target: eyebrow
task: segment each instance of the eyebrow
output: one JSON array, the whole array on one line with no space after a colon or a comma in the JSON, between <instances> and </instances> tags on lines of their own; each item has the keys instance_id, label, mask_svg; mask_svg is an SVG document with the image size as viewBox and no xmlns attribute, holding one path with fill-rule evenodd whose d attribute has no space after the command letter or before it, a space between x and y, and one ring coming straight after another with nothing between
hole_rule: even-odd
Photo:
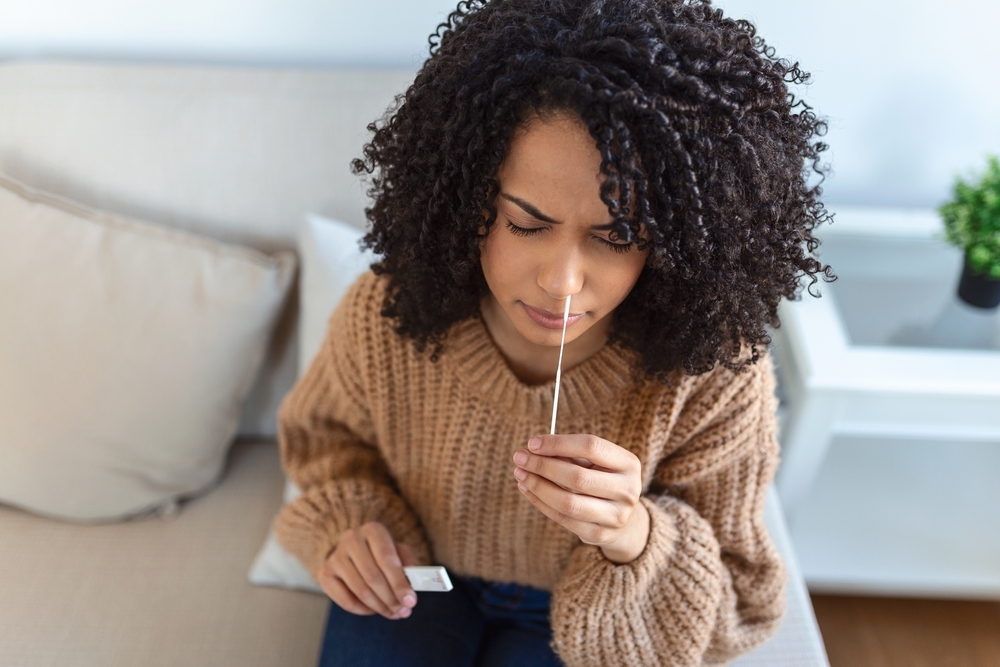
<instances>
[{"instance_id":1,"label":"eyebrow","mask_svg":"<svg viewBox=\"0 0 1000 667\"><path fill-rule=\"evenodd\" d=\"M541 221L553 224L562 224L561 222L543 213L536 207L530 203L522 199L501 191L500 196L515 204L531 216ZM602 224L590 226L592 230L611 230L615 225L614 221Z\"/></svg>"}]
</instances>

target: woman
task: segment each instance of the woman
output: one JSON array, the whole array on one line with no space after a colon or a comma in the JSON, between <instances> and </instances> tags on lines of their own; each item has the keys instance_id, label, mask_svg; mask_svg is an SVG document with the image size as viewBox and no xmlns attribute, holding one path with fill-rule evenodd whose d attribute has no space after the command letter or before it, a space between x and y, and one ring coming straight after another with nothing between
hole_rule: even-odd
<instances>
[{"instance_id":1,"label":"woman","mask_svg":"<svg viewBox=\"0 0 1000 667\"><path fill-rule=\"evenodd\" d=\"M778 300L798 294L800 277L830 274L813 256L813 228L828 217L806 175L825 146L811 141L824 124L789 96L785 81L803 82L807 75L773 55L745 21L731 21L702 1L575 1L461 2L412 85L354 164L356 173L372 173L369 243L383 258L353 286L332 316L324 348L282 406L279 418L283 466L303 492L275 521L279 540L305 564L332 601L321 660L322 665L684 665L722 663L768 638L784 609L784 568L763 526L764 494L777 466L773 385L765 324L775 324ZM447 565L457 590L417 595L406 581L403 565ZM566 299L569 303L557 435L547 434Z\"/></svg>"}]
</instances>

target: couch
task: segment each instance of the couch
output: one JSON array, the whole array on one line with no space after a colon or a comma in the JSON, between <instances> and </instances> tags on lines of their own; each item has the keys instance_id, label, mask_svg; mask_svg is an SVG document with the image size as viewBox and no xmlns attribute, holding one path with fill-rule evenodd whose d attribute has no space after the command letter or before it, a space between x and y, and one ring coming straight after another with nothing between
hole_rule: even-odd
<instances>
[{"instance_id":1,"label":"couch","mask_svg":"<svg viewBox=\"0 0 1000 667\"><path fill-rule=\"evenodd\" d=\"M86 205L269 252L296 250L297 232L306 212L318 212L363 228L365 192L348 167L367 137L366 124L379 117L413 77L411 71L237 67L93 62L32 61L0 63L0 171L29 185ZM215 480L164 508L123 521L81 522L63 520L0 504L0 667L227 666L310 666L316 661L329 599L308 591L252 585L246 576L280 506L285 483L275 442L275 411L296 377L298 304L294 285L273 330L261 368L242 407L238 431ZM788 616L773 639L734 665L827 665L815 618L792 551L775 493L769 495L768 526L789 566Z\"/></svg>"}]
</instances>

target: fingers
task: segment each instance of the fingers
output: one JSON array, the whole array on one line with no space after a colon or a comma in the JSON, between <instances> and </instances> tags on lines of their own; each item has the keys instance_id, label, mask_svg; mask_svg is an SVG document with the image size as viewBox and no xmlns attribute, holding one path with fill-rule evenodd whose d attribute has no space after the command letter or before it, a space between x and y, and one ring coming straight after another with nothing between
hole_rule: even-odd
<instances>
[{"instance_id":1,"label":"fingers","mask_svg":"<svg viewBox=\"0 0 1000 667\"><path fill-rule=\"evenodd\" d=\"M390 608L379 596L375 589L366 579L365 573L371 573L370 569L366 568L364 573L358 569L357 563L344 555L344 561L338 569L338 575L344 582L351 592L362 602L375 612L387 618L394 616L396 611L395 604Z\"/></svg>"},{"instance_id":2,"label":"fingers","mask_svg":"<svg viewBox=\"0 0 1000 667\"><path fill-rule=\"evenodd\" d=\"M368 544L378 569L376 575L381 575L380 584L385 584L385 588L376 589L380 598L390 606L398 609L400 605L407 610L416 604L416 596L403 570L403 563L396 544L388 530L380 523L366 524L372 526L366 533Z\"/></svg>"},{"instance_id":3,"label":"fingers","mask_svg":"<svg viewBox=\"0 0 1000 667\"><path fill-rule=\"evenodd\" d=\"M572 520L595 524L618 530L627 523L632 507L632 503L619 503L569 491L536 474L525 473L524 479L517 482L522 492L527 491L557 513Z\"/></svg>"},{"instance_id":4,"label":"fingers","mask_svg":"<svg viewBox=\"0 0 1000 667\"><path fill-rule=\"evenodd\" d=\"M533 437L528 444L528 450L538 455L585 459L595 465L608 471L628 473L635 473L641 468L639 458L626 449L606 440L590 434L563 434L551 435L547 434Z\"/></svg>"},{"instance_id":5,"label":"fingers","mask_svg":"<svg viewBox=\"0 0 1000 667\"><path fill-rule=\"evenodd\" d=\"M514 462L519 468L547 479L565 489L576 493L619 502L634 502L641 492L641 479L637 476L631 476L620 473L582 467L563 458L533 454L525 450L519 450L514 457Z\"/></svg>"},{"instance_id":6,"label":"fingers","mask_svg":"<svg viewBox=\"0 0 1000 667\"><path fill-rule=\"evenodd\" d=\"M419 566L420 562L413 550L408 544L398 542L396 546L402 563L404 567L415 566Z\"/></svg>"},{"instance_id":7,"label":"fingers","mask_svg":"<svg viewBox=\"0 0 1000 667\"><path fill-rule=\"evenodd\" d=\"M556 510L543 501L526 487L519 485L520 490L535 507L546 516L564 527L578 536L584 543L594 545L604 545L613 539L615 533L612 529L599 524L576 519Z\"/></svg>"},{"instance_id":8,"label":"fingers","mask_svg":"<svg viewBox=\"0 0 1000 667\"><path fill-rule=\"evenodd\" d=\"M514 454L515 474L520 491L543 514L577 535L584 543L603 546L617 544L628 531L642 492L641 462L632 452L611 442L590 434L537 435L529 440L528 448L519 450Z\"/></svg>"},{"instance_id":9,"label":"fingers","mask_svg":"<svg viewBox=\"0 0 1000 667\"><path fill-rule=\"evenodd\" d=\"M341 535L336 548L328 561L328 568L354 598L349 598L332 583L330 596L346 610L351 611L357 607L355 600L369 610L391 619L408 617L416 603L416 596L403 571L403 557L385 526L377 522L370 522L360 527L346 531ZM343 605L332 593L336 593L345 601ZM406 557L416 561L410 549Z\"/></svg>"},{"instance_id":10,"label":"fingers","mask_svg":"<svg viewBox=\"0 0 1000 667\"><path fill-rule=\"evenodd\" d=\"M359 615L373 615L375 612L361 601L349 590L344 582L338 577L331 575L322 579L321 586L334 602L343 609L351 613Z\"/></svg>"}]
</instances>

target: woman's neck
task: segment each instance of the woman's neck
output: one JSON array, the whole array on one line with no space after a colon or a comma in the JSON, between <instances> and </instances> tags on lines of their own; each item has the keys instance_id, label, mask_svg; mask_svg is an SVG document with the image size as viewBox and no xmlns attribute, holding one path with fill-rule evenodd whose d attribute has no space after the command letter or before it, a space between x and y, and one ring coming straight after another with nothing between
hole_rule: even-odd
<instances>
[{"instance_id":1,"label":"woman's neck","mask_svg":"<svg viewBox=\"0 0 1000 667\"><path fill-rule=\"evenodd\" d=\"M559 354L559 347L538 345L526 339L518 332L491 293L481 301L481 314L487 330L513 373L518 379L527 384L542 384L555 378ZM562 366L563 372L581 363L595 354L603 347L607 340L611 322L610 313L575 339L565 344Z\"/></svg>"}]
</instances>

